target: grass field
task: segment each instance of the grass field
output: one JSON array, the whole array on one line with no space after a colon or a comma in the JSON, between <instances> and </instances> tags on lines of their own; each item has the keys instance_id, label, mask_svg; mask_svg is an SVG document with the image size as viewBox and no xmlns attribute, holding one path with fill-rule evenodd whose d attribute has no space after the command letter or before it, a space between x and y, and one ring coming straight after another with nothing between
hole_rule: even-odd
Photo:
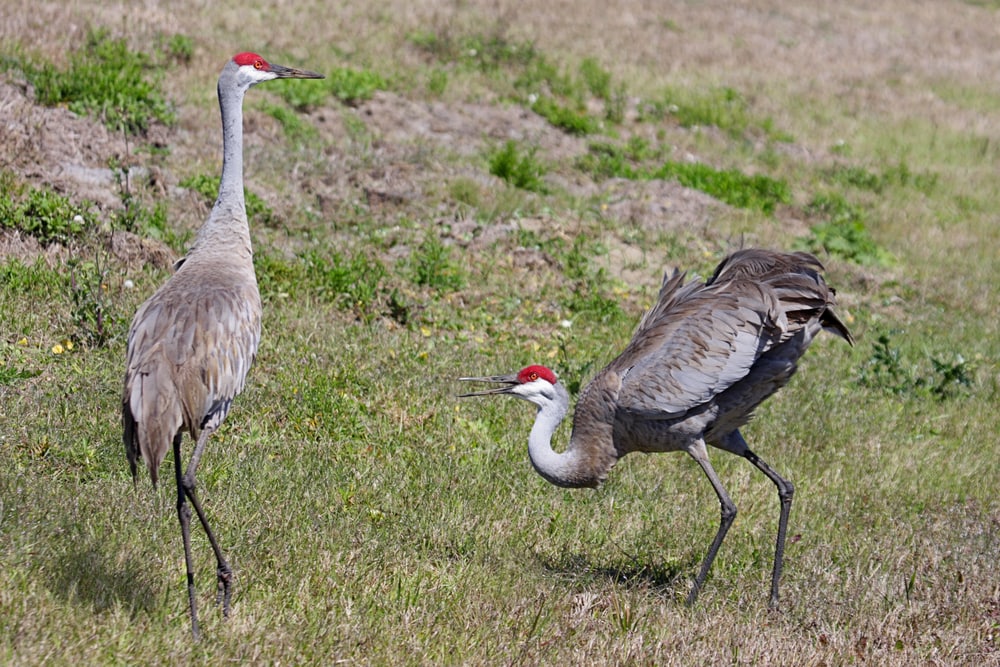
<instances>
[{"instance_id":1,"label":"grass field","mask_svg":"<svg viewBox=\"0 0 1000 667\"><path fill-rule=\"evenodd\" d=\"M996 2L778 3L416 2L244 3L241 10L185 1L140 9L75 0L0 7L0 562L0 662L7 664L219 664L1000 665L1000 394L1000 218L1000 64ZM857 345L821 336L789 385L763 406L744 433L754 450L796 485L779 612L766 609L778 503L773 485L741 458L709 453L740 512L695 606L683 603L716 527L719 501L696 464L684 454L626 457L598 491L555 489L533 472L525 451L534 409L513 400L459 400L458 376L508 373L532 362L551 365L573 393L624 347L665 271L677 267L705 277L725 254L741 245L810 250L821 256ZM214 608L214 558L201 530L193 531L203 639L191 642L174 484L132 483L121 442L120 401L127 328L136 307L166 279L211 207L221 154L215 82L225 58L248 48L280 63L328 73L324 82L278 81L253 89L245 101L246 185L264 313L263 340L248 383L198 469L200 496L237 576L230 619Z\"/></svg>"}]
</instances>

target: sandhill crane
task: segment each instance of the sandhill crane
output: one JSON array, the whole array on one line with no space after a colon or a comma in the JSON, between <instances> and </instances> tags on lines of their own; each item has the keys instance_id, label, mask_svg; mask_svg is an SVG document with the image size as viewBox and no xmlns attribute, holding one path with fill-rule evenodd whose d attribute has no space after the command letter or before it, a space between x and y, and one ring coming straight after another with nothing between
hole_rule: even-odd
<instances>
[{"instance_id":1,"label":"sandhill crane","mask_svg":"<svg viewBox=\"0 0 1000 667\"><path fill-rule=\"evenodd\" d=\"M271 64L255 53L239 53L226 63L217 82L223 132L223 165L218 197L192 248L178 264L176 272L137 310L129 331L122 411L124 445L134 481L140 454L155 487L159 467L172 444L177 492L177 508L184 544L192 634L199 636L190 540L190 499L217 558L218 600L225 616L229 614L232 572L207 521L195 491L195 473L209 437L222 424L236 395L240 393L258 347L261 328L261 304L253 266L251 242L244 198L242 105L245 92L256 83L279 78L324 78L318 73ZM182 475L181 444L185 430L196 442L186 471Z\"/></svg>"},{"instance_id":2,"label":"sandhill crane","mask_svg":"<svg viewBox=\"0 0 1000 667\"><path fill-rule=\"evenodd\" d=\"M821 328L826 328L853 345L853 337L832 309L835 293L821 278L822 264L811 254L744 249L725 257L707 283L692 281L684 284L684 273L665 275L656 304L644 315L628 347L593 379L578 397L569 444L563 453L553 451L551 437L568 410L569 394L550 369L535 364L510 375L459 378L464 381L498 383L504 386L461 395L470 396L509 394L534 403L538 408L528 445L530 459L537 472L550 483L565 487L594 487L603 482L618 459L632 451L651 452L687 451L701 467L714 488L721 504L721 522L686 601L693 605L737 511L708 458L706 444L746 458L778 487L780 511L769 604L776 609L793 485L751 451L739 430L762 402L787 383L796 370L796 364Z\"/></svg>"}]
</instances>

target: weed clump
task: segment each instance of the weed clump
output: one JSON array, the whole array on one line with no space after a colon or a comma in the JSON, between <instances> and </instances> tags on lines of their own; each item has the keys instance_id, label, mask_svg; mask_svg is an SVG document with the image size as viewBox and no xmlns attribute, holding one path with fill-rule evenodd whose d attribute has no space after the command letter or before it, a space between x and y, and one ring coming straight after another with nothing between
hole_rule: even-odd
<instances>
[{"instance_id":1,"label":"weed clump","mask_svg":"<svg viewBox=\"0 0 1000 667\"><path fill-rule=\"evenodd\" d=\"M826 253L858 264L884 266L891 265L894 260L891 254L876 243L868 231L862 209L849 203L841 194L823 194L815 196L806 209L809 214L827 219L810 227L810 235L799 239L796 244L797 249L818 253Z\"/></svg>"},{"instance_id":2,"label":"weed clump","mask_svg":"<svg viewBox=\"0 0 1000 667\"><path fill-rule=\"evenodd\" d=\"M152 63L149 55L130 50L125 40L112 38L104 29L90 32L83 48L70 54L68 69L62 70L49 63L29 63L23 66L24 74L34 87L38 102L48 106L66 104L73 113L97 116L110 128L136 135L144 134L154 120L169 124L175 117L156 81L150 78Z\"/></svg>"},{"instance_id":3,"label":"weed clump","mask_svg":"<svg viewBox=\"0 0 1000 667\"><path fill-rule=\"evenodd\" d=\"M500 147L493 150L488 157L490 173L518 188L539 193L547 193L547 188L542 178L545 171L544 167L535 157L535 148L530 149L526 152L522 152L515 141L510 140Z\"/></svg>"},{"instance_id":4,"label":"weed clump","mask_svg":"<svg viewBox=\"0 0 1000 667\"><path fill-rule=\"evenodd\" d=\"M859 385L897 395L928 396L940 401L951 399L968 393L973 385L974 370L971 363L960 354L953 355L952 360L945 360L938 357L929 357L930 369L906 362L900 349L893 345L889 334L884 332L879 334L872 346L872 352L866 363L861 367L857 379Z\"/></svg>"},{"instance_id":5,"label":"weed clump","mask_svg":"<svg viewBox=\"0 0 1000 667\"><path fill-rule=\"evenodd\" d=\"M9 175L5 175L0 181L0 226L18 230L37 239L41 245L46 246L55 243L65 243L82 235L87 228L93 224L92 216L87 205L75 205L68 198L46 189L29 189L25 194Z\"/></svg>"}]
</instances>

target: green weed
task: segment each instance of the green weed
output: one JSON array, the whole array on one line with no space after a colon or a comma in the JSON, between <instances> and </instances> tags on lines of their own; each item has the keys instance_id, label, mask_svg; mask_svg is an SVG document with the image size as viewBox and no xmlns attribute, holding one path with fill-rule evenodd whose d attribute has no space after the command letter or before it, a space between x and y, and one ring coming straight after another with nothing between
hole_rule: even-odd
<instances>
[{"instance_id":1,"label":"green weed","mask_svg":"<svg viewBox=\"0 0 1000 667\"><path fill-rule=\"evenodd\" d=\"M860 369L857 380L861 386L900 395L929 396L942 401L968 394L974 383L974 370L971 363L960 354L953 354L951 360L946 361L934 356L929 357L930 369L926 368L927 363L919 364L905 361L901 350L892 344L889 333L881 332L872 346L872 352L868 360Z\"/></svg>"},{"instance_id":2,"label":"green weed","mask_svg":"<svg viewBox=\"0 0 1000 667\"><path fill-rule=\"evenodd\" d=\"M605 101L610 101L612 96L612 77L610 72L603 68L595 58L589 57L583 59L579 66L579 72L585 86L594 97Z\"/></svg>"},{"instance_id":3,"label":"green weed","mask_svg":"<svg viewBox=\"0 0 1000 667\"><path fill-rule=\"evenodd\" d=\"M442 68L433 68L428 78L427 89L433 95L439 97L443 95L448 87L449 77L448 72Z\"/></svg>"},{"instance_id":4,"label":"green weed","mask_svg":"<svg viewBox=\"0 0 1000 667\"><path fill-rule=\"evenodd\" d=\"M777 204L786 204L791 202L791 192L787 182L762 175L748 176L736 170L718 170L704 164L668 161L650 175L654 178L676 178L682 185L703 191L735 207L756 210L769 214L773 213Z\"/></svg>"},{"instance_id":5,"label":"green weed","mask_svg":"<svg viewBox=\"0 0 1000 667\"><path fill-rule=\"evenodd\" d=\"M532 110L544 118L552 125L574 135L585 135L597 132L601 126L598 121L577 105L572 106L561 104L552 98L543 96L537 99L531 106Z\"/></svg>"},{"instance_id":6,"label":"green weed","mask_svg":"<svg viewBox=\"0 0 1000 667\"><path fill-rule=\"evenodd\" d=\"M175 248L182 247L184 240L168 222L166 202L161 199L156 201L151 208L146 207L135 194L129 166L113 158L109 163L117 181L122 207L111 212L112 228L122 230L163 241Z\"/></svg>"},{"instance_id":7,"label":"green weed","mask_svg":"<svg viewBox=\"0 0 1000 667\"><path fill-rule=\"evenodd\" d=\"M880 194L890 187L911 187L925 194L930 194L938 182L937 176L933 174L914 174L905 163L900 162L879 172L870 171L862 167L847 165L837 165L826 170L826 176L832 183L874 192Z\"/></svg>"},{"instance_id":8,"label":"green weed","mask_svg":"<svg viewBox=\"0 0 1000 667\"><path fill-rule=\"evenodd\" d=\"M70 276L69 293L71 304L71 316L74 327L74 339L93 347L104 347L117 337L124 337L129 317L122 309L109 283L111 271L106 253L102 250L97 250L93 260L74 258L69 263Z\"/></svg>"},{"instance_id":9,"label":"green weed","mask_svg":"<svg viewBox=\"0 0 1000 667\"><path fill-rule=\"evenodd\" d=\"M337 99L346 104L353 106L371 98L376 90L383 90L387 88L387 83L381 75L367 70L356 70L349 68L339 68L330 73L327 78L330 91Z\"/></svg>"},{"instance_id":10,"label":"green weed","mask_svg":"<svg viewBox=\"0 0 1000 667\"><path fill-rule=\"evenodd\" d=\"M657 164L649 163L660 158L664 149L651 147L648 141L640 137L634 137L624 146L606 142L595 142L589 145L588 153L578 158L575 166L599 179L615 177L636 180L663 179L673 179L688 187L700 190L735 207L761 211L771 215L778 204L791 203L791 189L785 181L762 175L748 176L736 170L719 170L702 163L667 161Z\"/></svg>"},{"instance_id":11,"label":"green weed","mask_svg":"<svg viewBox=\"0 0 1000 667\"><path fill-rule=\"evenodd\" d=\"M826 253L858 264L883 266L892 264L894 260L891 254L880 246L871 238L864 220L864 214L860 208L849 203L841 194L824 194L815 196L806 209L810 215L825 217L824 221L811 226L809 236L798 239L795 244L797 248L816 253Z\"/></svg>"},{"instance_id":12,"label":"green weed","mask_svg":"<svg viewBox=\"0 0 1000 667\"><path fill-rule=\"evenodd\" d=\"M161 89L153 77L150 55L130 50L125 40L112 38L106 30L96 30L89 33L84 47L69 56L69 68L63 71L48 63L25 63L23 67L25 75L35 88L38 102L50 106L66 103L73 112L83 115L94 115L101 119L108 127L134 134L144 134L154 120L168 124L173 122L174 116Z\"/></svg>"},{"instance_id":13,"label":"green weed","mask_svg":"<svg viewBox=\"0 0 1000 667\"><path fill-rule=\"evenodd\" d=\"M264 112L279 122L285 135L289 142L298 147L316 145L319 139L319 133L315 127L302 118L299 114L285 106L265 103L262 108Z\"/></svg>"},{"instance_id":14,"label":"green weed","mask_svg":"<svg viewBox=\"0 0 1000 667\"><path fill-rule=\"evenodd\" d=\"M317 251L311 251L304 256L307 268L306 275L318 295L346 310L353 310L360 319L368 321L378 314L378 304L382 289L382 280L388 275L384 265L376 259L369 258L361 254L347 258L336 252L324 255Z\"/></svg>"},{"instance_id":15,"label":"green weed","mask_svg":"<svg viewBox=\"0 0 1000 667\"><path fill-rule=\"evenodd\" d=\"M788 142L794 140L791 136L777 129L771 119L755 119L743 94L730 86L699 89L668 88L659 99L643 104L639 116L644 120L658 120L672 115L682 127L694 128L704 126L716 127L734 139L741 139L749 132L756 131L773 140Z\"/></svg>"},{"instance_id":16,"label":"green weed","mask_svg":"<svg viewBox=\"0 0 1000 667\"><path fill-rule=\"evenodd\" d=\"M466 278L461 264L453 260L451 249L442 243L436 235L428 233L423 241L410 258L410 264L414 283L419 286L426 286L438 291L452 291L460 289L465 286Z\"/></svg>"},{"instance_id":17,"label":"green weed","mask_svg":"<svg viewBox=\"0 0 1000 667\"><path fill-rule=\"evenodd\" d=\"M647 178L649 168L645 163L656 160L662 159L663 148L652 146L648 140L640 136L633 136L623 145L601 140L588 144L588 152L576 159L576 167L598 179L616 178L639 179Z\"/></svg>"},{"instance_id":18,"label":"green weed","mask_svg":"<svg viewBox=\"0 0 1000 667\"><path fill-rule=\"evenodd\" d=\"M39 259L29 264L19 259L15 258L0 263L0 286L19 297L28 297L32 300L39 298L47 298L51 299L51 295L62 290L67 281L61 274L46 266L44 261Z\"/></svg>"},{"instance_id":19,"label":"green weed","mask_svg":"<svg viewBox=\"0 0 1000 667\"><path fill-rule=\"evenodd\" d=\"M16 382L38 376L42 372L39 370L34 370L24 369L4 364L0 366L0 386L16 384Z\"/></svg>"},{"instance_id":20,"label":"green weed","mask_svg":"<svg viewBox=\"0 0 1000 667\"><path fill-rule=\"evenodd\" d=\"M536 149L532 148L523 153L515 141L510 140L498 148L493 149L488 156L489 172L518 188L534 192L545 193L548 189L542 178L545 172L543 165L535 158Z\"/></svg>"},{"instance_id":21,"label":"green weed","mask_svg":"<svg viewBox=\"0 0 1000 667\"><path fill-rule=\"evenodd\" d=\"M561 256L564 274L574 283L571 293L562 303L571 314L583 316L587 320L603 323L617 321L624 315L617 301L607 294L610 280L606 270L602 267L595 269L591 266L590 258L595 252L595 244L582 236L577 236L572 246Z\"/></svg>"},{"instance_id":22,"label":"green weed","mask_svg":"<svg viewBox=\"0 0 1000 667\"><path fill-rule=\"evenodd\" d=\"M179 34L174 34L169 37L163 50L164 54L170 59L182 65L189 65L194 55L194 43L193 39L187 36Z\"/></svg>"},{"instance_id":23,"label":"green weed","mask_svg":"<svg viewBox=\"0 0 1000 667\"><path fill-rule=\"evenodd\" d=\"M0 180L0 226L18 230L34 237L43 245L49 245L56 242L66 243L73 239L79 239L87 229L93 227L94 219L89 205L75 205L68 198L46 189L28 189L25 194L24 187L17 184L8 176Z\"/></svg>"}]
</instances>

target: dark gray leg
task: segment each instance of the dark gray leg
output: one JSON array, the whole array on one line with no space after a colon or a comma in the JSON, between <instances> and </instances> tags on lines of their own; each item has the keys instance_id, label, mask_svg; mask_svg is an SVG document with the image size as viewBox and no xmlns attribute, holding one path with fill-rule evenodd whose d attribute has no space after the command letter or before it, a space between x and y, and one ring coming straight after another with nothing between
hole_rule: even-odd
<instances>
[{"instance_id":1,"label":"dark gray leg","mask_svg":"<svg viewBox=\"0 0 1000 667\"><path fill-rule=\"evenodd\" d=\"M739 431L735 431L727 437L726 448L731 451L744 457L768 477L777 487L780 504L780 512L773 567L769 606L772 610L778 608L779 596L779 583L783 565L783 558L789 517L794 491L794 487L792 483L781 476L753 452L749 448Z\"/></svg>"},{"instance_id":2,"label":"dark gray leg","mask_svg":"<svg viewBox=\"0 0 1000 667\"><path fill-rule=\"evenodd\" d=\"M719 498L721 509L721 519L719 528L706 555L687 600L687 605L693 605L696 600L719 549L737 514L737 509L728 495L708 458L706 446L703 440L699 440L688 452L699 464L709 479Z\"/></svg>"},{"instance_id":3,"label":"dark gray leg","mask_svg":"<svg viewBox=\"0 0 1000 667\"><path fill-rule=\"evenodd\" d=\"M217 560L217 604L222 604L224 617L229 617L231 593L232 571L224 556L216 538L210 527L195 491L195 474L208 439L213 430L203 430L198 439L192 456L182 480L183 491L190 500L207 535Z\"/></svg>"},{"instance_id":4,"label":"dark gray leg","mask_svg":"<svg viewBox=\"0 0 1000 667\"><path fill-rule=\"evenodd\" d=\"M193 570L190 535L190 524L191 512L186 502L186 492L182 478L181 447L183 432L178 432L173 441L173 448L175 467L175 476L178 496L177 501L178 518L180 522L184 547L188 590L190 616L192 625L192 633L195 639L199 639L199 629L197 616L196 597Z\"/></svg>"}]
</instances>

